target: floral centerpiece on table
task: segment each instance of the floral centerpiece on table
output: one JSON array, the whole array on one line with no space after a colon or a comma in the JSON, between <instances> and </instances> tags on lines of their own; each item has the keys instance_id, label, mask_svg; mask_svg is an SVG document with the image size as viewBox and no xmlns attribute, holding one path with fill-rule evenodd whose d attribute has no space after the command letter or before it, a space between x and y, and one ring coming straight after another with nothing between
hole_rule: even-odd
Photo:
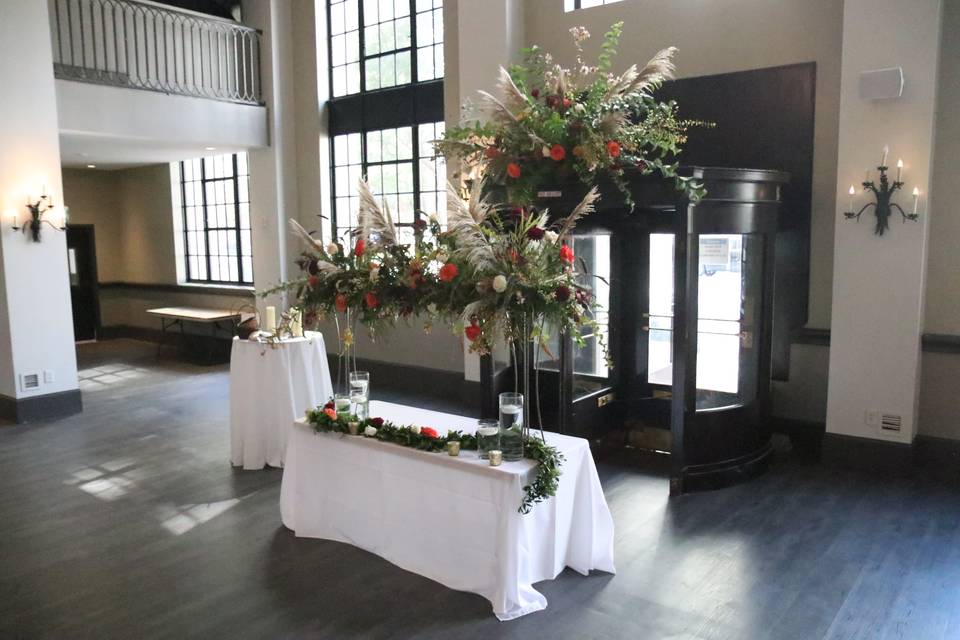
<instances>
[{"instance_id":1,"label":"floral centerpiece on table","mask_svg":"<svg viewBox=\"0 0 960 640\"><path fill-rule=\"evenodd\" d=\"M428 452L443 452L449 442L459 442L462 450L477 450L477 440L474 435L455 430L448 431L443 438L434 427L414 425L398 425L376 416L361 421L356 415L338 415L332 401L322 406L306 412L306 420L317 433L350 433L350 423L358 424L357 435ZM535 438L529 444L525 452L526 457L536 462L536 472L531 483L523 487L524 496L518 510L522 514L529 513L534 505L554 495L558 487L561 465L565 457L555 448Z\"/></svg>"},{"instance_id":2,"label":"floral centerpiece on table","mask_svg":"<svg viewBox=\"0 0 960 640\"><path fill-rule=\"evenodd\" d=\"M449 157L458 158L475 173L485 174L507 185L510 203L530 204L539 188L575 177L585 184L594 184L599 176L609 176L632 206L627 177L630 172L657 173L672 180L695 201L705 193L701 184L677 174L677 156L686 140L687 128L707 123L678 119L676 103L656 101L652 93L666 80L673 78L675 47L659 51L641 70L635 64L617 76L611 70L624 23L618 22L606 34L597 64L589 64L583 60L583 43L591 36L583 26L570 29L577 51L576 65L571 69L555 63L553 57L536 46L524 50L524 63L500 69L498 97L481 90L487 122L476 120L448 129L437 147Z\"/></svg>"}]
</instances>

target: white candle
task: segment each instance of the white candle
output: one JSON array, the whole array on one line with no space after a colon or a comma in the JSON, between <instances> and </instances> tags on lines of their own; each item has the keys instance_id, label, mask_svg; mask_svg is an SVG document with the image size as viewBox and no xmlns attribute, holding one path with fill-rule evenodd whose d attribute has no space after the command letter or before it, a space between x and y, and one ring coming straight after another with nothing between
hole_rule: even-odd
<instances>
[{"instance_id":1,"label":"white candle","mask_svg":"<svg viewBox=\"0 0 960 640\"><path fill-rule=\"evenodd\" d=\"M896 181L899 182L901 181L902 171L904 165L902 159L898 159L897 164L897 176Z\"/></svg>"},{"instance_id":2,"label":"white candle","mask_svg":"<svg viewBox=\"0 0 960 640\"><path fill-rule=\"evenodd\" d=\"M887 156L889 152L889 148L886 144L883 148L882 157L881 161L880 166L886 166L886 162Z\"/></svg>"},{"instance_id":3,"label":"white candle","mask_svg":"<svg viewBox=\"0 0 960 640\"><path fill-rule=\"evenodd\" d=\"M276 308L273 306L267 306L265 311L265 315L264 330L269 332L273 332L276 328Z\"/></svg>"},{"instance_id":4,"label":"white candle","mask_svg":"<svg viewBox=\"0 0 960 640\"><path fill-rule=\"evenodd\" d=\"M848 192L849 195L848 210L852 212L854 207L854 198L856 191L855 186L851 185Z\"/></svg>"},{"instance_id":5,"label":"white candle","mask_svg":"<svg viewBox=\"0 0 960 640\"><path fill-rule=\"evenodd\" d=\"M913 205L912 214L916 215L918 211L918 203L920 195L919 187L915 187L912 192L913 198Z\"/></svg>"}]
</instances>

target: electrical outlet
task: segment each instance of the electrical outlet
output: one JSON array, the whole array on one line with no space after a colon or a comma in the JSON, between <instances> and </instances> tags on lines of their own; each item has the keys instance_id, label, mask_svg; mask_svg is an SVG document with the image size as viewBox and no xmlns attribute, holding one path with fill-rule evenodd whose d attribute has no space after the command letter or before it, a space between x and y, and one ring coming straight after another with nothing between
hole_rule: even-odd
<instances>
[{"instance_id":1,"label":"electrical outlet","mask_svg":"<svg viewBox=\"0 0 960 640\"><path fill-rule=\"evenodd\" d=\"M43 370L43 382L46 384L51 384L55 382L55 375L53 370Z\"/></svg>"},{"instance_id":2,"label":"electrical outlet","mask_svg":"<svg viewBox=\"0 0 960 640\"><path fill-rule=\"evenodd\" d=\"M864 418L866 426L877 427L880 425L880 412L877 410L869 410L869 409L865 411L865 418Z\"/></svg>"}]
</instances>

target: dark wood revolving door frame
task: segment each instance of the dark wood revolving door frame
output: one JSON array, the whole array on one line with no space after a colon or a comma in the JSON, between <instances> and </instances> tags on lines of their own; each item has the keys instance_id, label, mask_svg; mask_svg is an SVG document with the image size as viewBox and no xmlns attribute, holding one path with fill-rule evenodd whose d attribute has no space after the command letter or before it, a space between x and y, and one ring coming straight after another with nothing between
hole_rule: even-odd
<instances>
[{"instance_id":1,"label":"dark wood revolving door frame","mask_svg":"<svg viewBox=\"0 0 960 640\"><path fill-rule=\"evenodd\" d=\"M612 434L622 434L625 446L629 425L651 434L645 447L670 452L672 494L722 487L764 472L772 452L768 422L776 229L781 188L789 179L783 172L690 166L682 171L706 183L707 197L693 205L667 182L638 176L631 189L636 205L631 213L616 190L605 185L597 212L578 225L573 249L594 277L589 283L605 311L601 316L614 365L607 369L597 337L585 334L586 346L578 349L569 336L553 336L540 356L529 389L537 389L544 428L609 443ZM514 367L487 356L482 364L485 415L497 416L496 393L514 388ZM579 187L541 192L541 204L561 216L575 206L586 189Z\"/></svg>"}]
</instances>

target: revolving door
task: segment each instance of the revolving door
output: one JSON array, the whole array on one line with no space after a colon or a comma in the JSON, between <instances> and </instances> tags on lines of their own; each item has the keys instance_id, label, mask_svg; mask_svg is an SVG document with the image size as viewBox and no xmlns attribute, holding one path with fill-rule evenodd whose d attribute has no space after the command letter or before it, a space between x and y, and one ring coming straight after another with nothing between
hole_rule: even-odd
<instances>
[{"instance_id":1,"label":"revolving door","mask_svg":"<svg viewBox=\"0 0 960 640\"><path fill-rule=\"evenodd\" d=\"M775 238L781 190L789 176L779 172L690 166L683 171L706 184L707 196L696 204L686 201L664 181L638 177L630 186L636 206L631 212L614 189L605 188L596 213L584 220L577 230L573 248L591 275L588 282L600 306L600 336L585 335L585 347L576 348L569 336L553 339L535 374L544 427L610 444L610 440L634 447L633 434L644 431L641 447L670 452L671 492L680 493L724 486L763 472L771 454L768 418ZM559 216L577 204L584 188L550 190L540 203ZM613 361L612 369L602 359L600 342L608 343ZM487 367L492 385L507 362L500 369Z\"/></svg>"}]
</instances>

